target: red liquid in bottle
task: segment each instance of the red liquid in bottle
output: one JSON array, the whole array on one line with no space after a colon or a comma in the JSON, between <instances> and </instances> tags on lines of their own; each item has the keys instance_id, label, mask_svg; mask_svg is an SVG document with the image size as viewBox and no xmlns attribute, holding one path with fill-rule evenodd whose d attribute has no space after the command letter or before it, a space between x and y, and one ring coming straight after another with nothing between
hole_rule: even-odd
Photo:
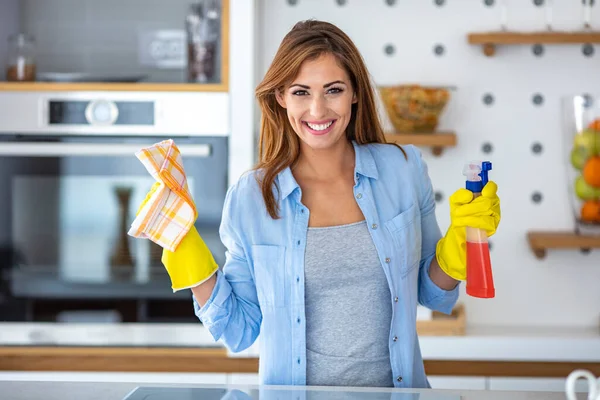
<instances>
[{"instance_id":1,"label":"red liquid in bottle","mask_svg":"<svg viewBox=\"0 0 600 400\"><path fill-rule=\"evenodd\" d=\"M466 291L468 295L481 298L491 298L495 297L495 290L493 280L488 242L471 242L467 241L466 245L467 263L467 282Z\"/></svg>"}]
</instances>

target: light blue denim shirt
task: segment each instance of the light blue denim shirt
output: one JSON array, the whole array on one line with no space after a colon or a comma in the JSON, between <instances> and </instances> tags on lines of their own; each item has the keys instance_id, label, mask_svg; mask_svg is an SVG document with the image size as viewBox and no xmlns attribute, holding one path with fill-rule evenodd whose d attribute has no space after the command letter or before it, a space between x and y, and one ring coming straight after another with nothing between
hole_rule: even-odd
<instances>
[{"instance_id":1,"label":"light blue denim shirt","mask_svg":"<svg viewBox=\"0 0 600 400\"><path fill-rule=\"evenodd\" d=\"M216 340L221 340L233 352L242 351L254 343L260 332L259 351L259 379L261 384L306 385L306 342L304 274L304 259L309 217L309 211L301 202L302 192L288 167L278 175L280 219L274 220L267 214L260 188L255 179L255 172L246 173L227 192L220 229L221 240L227 249L225 266L217 274L216 285L207 303L202 308L194 301L196 315ZM354 196L366 220L390 289L393 314L388 339L395 387L429 387L423 365L416 329L416 308L418 303L434 310L450 313L458 298L459 290L445 291L433 283L428 273L441 233L436 220L434 196L427 168L418 149L413 146L404 146L408 160L396 146L388 144L353 145L355 150L355 177ZM360 324L362 321L348 321L348 324Z\"/></svg>"}]
</instances>

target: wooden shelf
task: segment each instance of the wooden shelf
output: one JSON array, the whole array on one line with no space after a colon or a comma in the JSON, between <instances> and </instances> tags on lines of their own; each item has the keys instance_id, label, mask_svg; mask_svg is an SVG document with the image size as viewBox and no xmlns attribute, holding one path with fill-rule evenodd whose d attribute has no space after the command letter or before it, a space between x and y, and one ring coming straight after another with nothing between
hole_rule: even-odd
<instances>
[{"instance_id":1,"label":"wooden shelf","mask_svg":"<svg viewBox=\"0 0 600 400\"><path fill-rule=\"evenodd\" d=\"M53 82L12 82L0 81L0 91L48 91L53 92L76 91L129 91L146 92L150 91L161 92L229 92L229 60L230 56L229 29L230 0L221 0L221 61L220 70L221 82L213 84L187 83L186 82L178 83L147 83L143 82L137 83L113 83L91 82L76 82L71 83Z\"/></svg>"},{"instance_id":2,"label":"wooden shelf","mask_svg":"<svg viewBox=\"0 0 600 400\"><path fill-rule=\"evenodd\" d=\"M386 140L391 143L404 144L412 144L416 146L427 146L432 147L432 151L434 155L439 156L441 155L445 147L454 147L457 143L457 138L454 132L440 132L408 133L391 133L385 134Z\"/></svg>"},{"instance_id":3,"label":"wooden shelf","mask_svg":"<svg viewBox=\"0 0 600 400\"><path fill-rule=\"evenodd\" d=\"M14 91L18 92L37 91L48 91L52 92L77 91L131 91L146 92L150 91L159 92L228 92L228 83L210 84L184 83L125 83L79 82L75 83L41 82L0 82L0 91Z\"/></svg>"},{"instance_id":4,"label":"wooden shelf","mask_svg":"<svg viewBox=\"0 0 600 400\"><path fill-rule=\"evenodd\" d=\"M572 31L574 32L555 31L524 32L499 31L495 32L470 33L468 36L468 43L483 46L483 51L486 56L494 56L497 45L517 45L540 44L587 44L600 43L600 32L596 31Z\"/></svg>"},{"instance_id":5,"label":"wooden shelf","mask_svg":"<svg viewBox=\"0 0 600 400\"><path fill-rule=\"evenodd\" d=\"M543 259L546 255L547 249L585 249L600 248L600 236L581 235L571 232L532 231L527 233L527 238L531 249L538 259Z\"/></svg>"}]
</instances>

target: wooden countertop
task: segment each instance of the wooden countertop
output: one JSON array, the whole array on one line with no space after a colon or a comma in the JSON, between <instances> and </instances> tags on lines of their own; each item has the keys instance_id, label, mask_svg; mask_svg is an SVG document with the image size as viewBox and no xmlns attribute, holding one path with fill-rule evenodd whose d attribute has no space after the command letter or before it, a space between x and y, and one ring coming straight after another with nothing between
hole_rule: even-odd
<instances>
[{"instance_id":1,"label":"wooden countertop","mask_svg":"<svg viewBox=\"0 0 600 400\"><path fill-rule=\"evenodd\" d=\"M254 373L258 371L258 343L242 353L231 354L221 343L216 343L206 328L199 324L110 324L0 323L0 371L96 371L175 372ZM423 336L419 337L426 370L429 375L540 377L563 377L576 368L586 368L600 376L600 335L594 330L559 328L552 330L539 330L523 328L469 328L465 336Z\"/></svg>"}]
</instances>

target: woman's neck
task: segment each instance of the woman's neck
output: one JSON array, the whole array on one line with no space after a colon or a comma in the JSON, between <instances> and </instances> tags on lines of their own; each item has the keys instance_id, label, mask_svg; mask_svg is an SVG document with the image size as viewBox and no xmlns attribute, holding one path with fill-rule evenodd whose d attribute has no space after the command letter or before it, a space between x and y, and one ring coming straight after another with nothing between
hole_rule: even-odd
<instances>
[{"instance_id":1,"label":"woman's neck","mask_svg":"<svg viewBox=\"0 0 600 400\"><path fill-rule=\"evenodd\" d=\"M339 142L339 144L327 149L313 149L301 143L301 148L299 158L293 170L294 174L306 179L321 181L330 181L345 177L348 173L353 174L355 165L355 159L354 148L351 142L345 140Z\"/></svg>"}]
</instances>

